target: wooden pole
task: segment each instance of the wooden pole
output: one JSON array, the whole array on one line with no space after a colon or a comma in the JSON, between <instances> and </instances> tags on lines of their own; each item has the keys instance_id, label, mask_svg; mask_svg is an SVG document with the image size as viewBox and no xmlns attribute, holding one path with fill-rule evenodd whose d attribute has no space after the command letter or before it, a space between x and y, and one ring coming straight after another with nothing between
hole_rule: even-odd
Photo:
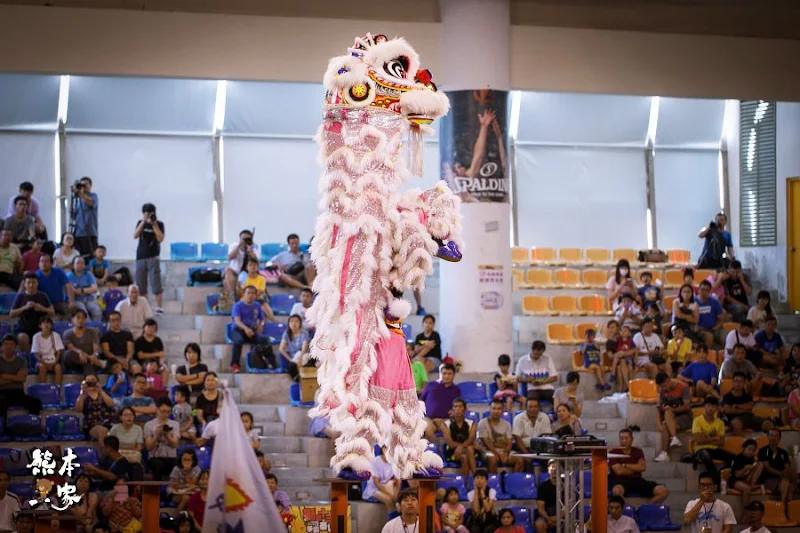
<instances>
[{"instance_id":1,"label":"wooden pole","mask_svg":"<svg viewBox=\"0 0 800 533\"><path fill-rule=\"evenodd\" d=\"M592 507L591 520L592 524L592 533L607 533L608 484L608 473L607 448L597 448L592 450L591 465L592 479L591 483Z\"/></svg>"},{"instance_id":2,"label":"wooden pole","mask_svg":"<svg viewBox=\"0 0 800 533\"><path fill-rule=\"evenodd\" d=\"M435 499L437 484L437 480L427 479L419 479L419 486L418 496L419 504L419 533L434 533L434 523L433 521L435 513Z\"/></svg>"},{"instance_id":3,"label":"wooden pole","mask_svg":"<svg viewBox=\"0 0 800 533\"><path fill-rule=\"evenodd\" d=\"M332 480L331 485L330 493L331 501L331 522L332 533L347 533L348 489L349 482Z\"/></svg>"}]
</instances>

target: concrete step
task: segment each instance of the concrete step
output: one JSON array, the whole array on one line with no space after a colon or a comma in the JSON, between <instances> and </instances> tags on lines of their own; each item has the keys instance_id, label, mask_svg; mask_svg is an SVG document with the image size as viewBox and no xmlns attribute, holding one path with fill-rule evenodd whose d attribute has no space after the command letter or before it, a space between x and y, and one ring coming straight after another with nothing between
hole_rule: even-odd
<instances>
[{"instance_id":1,"label":"concrete step","mask_svg":"<svg viewBox=\"0 0 800 533\"><path fill-rule=\"evenodd\" d=\"M164 314L156 318L159 326L159 335L162 336L169 332L176 330L182 330L193 329L196 327L194 317L180 314Z\"/></svg>"},{"instance_id":2,"label":"concrete step","mask_svg":"<svg viewBox=\"0 0 800 533\"><path fill-rule=\"evenodd\" d=\"M251 404L241 404L237 406L241 412L250 412L253 416L255 424L269 422L284 422L285 420L286 405Z\"/></svg>"},{"instance_id":3,"label":"concrete step","mask_svg":"<svg viewBox=\"0 0 800 533\"><path fill-rule=\"evenodd\" d=\"M277 468L273 466L271 472L275 474L279 480L279 485L283 488L290 487L301 488L316 486L314 480L326 476L330 476L330 470L325 468L281 467Z\"/></svg>"},{"instance_id":4,"label":"concrete step","mask_svg":"<svg viewBox=\"0 0 800 533\"><path fill-rule=\"evenodd\" d=\"M596 401L590 401L588 400L584 402L582 413L582 417L591 418L613 418L619 416L618 403L604 403Z\"/></svg>"},{"instance_id":5,"label":"concrete step","mask_svg":"<svg viewBox=\"0 0 800 533\"><path fill-rule=\"evenodd\" d=\"M597 431L610 432L616 432L628 426L623 418L592 418L584 416L581 416L581 423L584 429L588 430L592 434Z\"/></svg>"},{"instance_id":6,"label":"concrete step","mask_svg":"<svg viewBox=\"0 0 800 533\"><path fill-rule=\"evenodd\" d=\"M261 450L265 452L265 457L272 462L273 467L308 467L308 454L304 452L273 452L265 451L263 445Z\"/></svg>"}]
</instances>

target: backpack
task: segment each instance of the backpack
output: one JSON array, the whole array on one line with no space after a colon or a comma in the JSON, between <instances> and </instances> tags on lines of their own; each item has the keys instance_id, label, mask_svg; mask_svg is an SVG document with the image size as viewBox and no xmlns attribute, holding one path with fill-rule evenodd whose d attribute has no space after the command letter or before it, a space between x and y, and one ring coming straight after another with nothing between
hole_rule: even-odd
<instances>
[{"instance_id":1,"label":"backpack","mask_svg":"<svg viewBox=\"0 0 800 533\"><path fill-rule=\"evenodd\" d=\"M7 434L12 437L22 438L29 437L39 437L45 434L45 432L40 422L38 423L33 420L28 420L24 421L14 422L7 426L6 431Z\"/></svg>"},{"instance_id":2,"label":"backpack","mask_svg":"<svg viewBox=\"0 0 800 533\"><path fill-rule=\"evenodd\" d=\"M120 276L118 283L121 286L127 286L133 284L133 279L130 270L126 267L121 267L115 271L114 270L114 275L119 274Z\"/></svg>"},{"instance_id":3,"label":"backpack","mask_svg":"<svg viewBox=\"0 0 800 533\"><path fill-rule=\"evenodd\" d=\"M715 229L709 231L706 237L706 245L698 261L698 268L711 269L716 269L723 265L723 255L726 248L726 244L721 231Z\"/></svg>"},{"instance_id":4,"label":"backpack","mask_svg":"<svg viewBox=\"0 0 800 533\"><path fill-rule=\"evenodd\" d=\"M251 352L250 363L251 368L256 369L263 370L267 369L271 370L277 368L277 361L272 346L269 344L260 344L255 346L254 350Z\"/></svg>"},{"instance_id":5,"label":"backpack","mask_svg":"<svg viewBox=\"0 0 800 533\"><path fill-rule=\"evenodd\" d=\"M666 263L668 260L668 255L663 250L655 249L651 249L647 250L639 250L637 256L638 261L641 263Z\"/></svg>"},{"instance_id":6,"label":"backpack","mask_svg":"<svg viewBox=\"0 0 800 533\"><path fill-rule=\"evenodd\" d=\"M191 272L191 281L194 283L216 283L222 281L222 276L218 268L206 267L208 268L198 269Z\"/></svg>"}]
</instances>

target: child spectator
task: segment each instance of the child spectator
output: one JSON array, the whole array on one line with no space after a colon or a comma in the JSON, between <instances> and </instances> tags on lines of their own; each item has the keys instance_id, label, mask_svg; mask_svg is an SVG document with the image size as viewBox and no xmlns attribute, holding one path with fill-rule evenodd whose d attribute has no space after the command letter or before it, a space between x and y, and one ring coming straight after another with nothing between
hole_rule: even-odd
<instances>
[{"instance_id":1,"label":"child spectator","mask_svg":"<svg viewBox=\"0 0 800 533\"><path fill-rule=\"evenodd\" d=\"M426 315L423 319L423 332L417 335L415 341L416 345L415 352L420 356L425 358L426 369L430 372L435 371L442 364L441 339L439 333L434 330L435 322L435 317L432 315Z\"/></svg>"},{"instance_id":2,"label":"child spectator","mask_svg":"<svg viewBox=\"0 0 800 533\"><path fill-rule=\"evenodd\" d=\"M620 333L616 341L609 340L608 349L613 352L612 365L612 376L616 378L617 384L618 392L627 392L628 388L628 384L631 378L633 370L633 357L636 355L637 351L633 343L632 333L629 326L621 326ZM612 321L616 325L617 321Z\"/></svg>"},{"instance_id":3,"label":"child spectator","mask_svg":"<svg viewBox=\"0 0 800 533\"><path fill-rule=\"evenodd\" d=\"M668 341L666 353L667 360L670 364L673 376L678 376L684 367L688 357L693 351L692 341L685 337L683 329L680 325L673 325L672 330L673 338Z\"/></svg>"},{"instance_id":4,"label":"child spectator","mask_svg":"<svg viewBox=\"0 0 800 533\"><path fill-rule=\"evenodd\" d=\"M190 394L188 387L182 385L175 388L174 399L175 402L172 409L173 418L179 425L181 445L191 444L195 441L196 435L196 429L192 412L192 407L189 402Z\"/></svg>"},{"instance_id":5,"label":"child spectator","mask_svg":"<svg viewBox=\"0 0 800 533\"><path fill-rule=\"evenodd\" d=\"M313 294L310 288L305 288L300 291L300 300L293 305L290 311L290 315L297 315L301 317L304 329L310 333L310 327L305 317L306 312L311 306L313 298Z\"/></svg>"},{"instance_id":6,"label":"child spectator","mask_svg":"<svg viewBox=\"0 0 800 533\"><path fill-rule=\"evenodd\" d=\"M784 389L785 390L790 390L798 378L800 378L800 344L796 343L792 346L780 376Z\"/></svg>"},{"instance_id":7,"label":"child spectator","mask_svg":"<svg viewBox=\"0 0 800 533\"><path fill-rule=\"evenodd\" d=\"M241 413L240 417L244 427L247 437L251 444L254 449L258 449L260 446L260 432L253 428L253 417L252 413L246 411Z\"/></svg>"},{"instance_id":8,"label":"child spectator","mask_svg":"<svg viewBox=\"0 0 800 533\"><path fill-rule=\"evenodd\" d=\"M266 319L272 322L276 322L277 320L269 303L270 297L266 287L267 282L265 277L259 273L257 261L249 260L243 272L239 275L238 282L238 293L239 299L243 299L246 287L252 286L257 290L256 301L260 304Z\"/></svg>"},{"instance_id":9,"label":"child spectator","mask_svg":"<svg viewBox=\"0 0 800 533\"><path fill-rule=\"evenodd\" d=\"M640 279L642 284L637 291L638 299L640 304L643 309L647 309L648 305L655 305L660 316L661 314L663 305L662 302L662 292L661 288L652 282L653 278L652 272L645 271L640 274Z\"/></svg>"},{"instance_id":10,"label":"child spectator","mask_svg":"<svg viewBox=\"0 0 800 533\"><path fill-rule=\"evenodd\" d=\"M62 369L60 361L64 346L60 335L52 330L53 326L53 322L50 317L46 316L40 319L39 323L40 331L33 336L31 351L33 356L37 362L39 383L47 383L47 372L54 372L54 383L61 386L62 378Z\"/></svg>"},{"instance_id":11,"label":"child spectator","mask_svg":"<svg viewBox=\"0 0 800 533\"><path fill-rule=\"evenodd\" d=\"M633 331L638 331L643 318L641 310L634 300L632 294L628 293L624 293L619 300L615 315L617 319L623 326L627 326Z\"/></svg>"},{"instance_id":12,"label":"child spectator","mask_svg":"<svg viewBox=\"0 0 800 533\"><path fill-rule=\"evenodd\" d=\"M128 374L122 370L122 364L118 361L111 361L110 370L111 373L102 389L114 400L115 404L119 405L122 399L129 394L131 389Z\"/></svg>"},{"instance_id":13,"label":"child spectator","mask_svg":"<svg viewBox=\"0 0 800 533\"><path fill-rule=\"evenodd\" d=\"M725 278L725 274L727 270L724 266L719 266L716 271L707 276L705 281L707 281L712 284L711 296L716 299L722 304L725 299L725 289L724 284Z\"/></svg>"},{"instance_id":14,"label":"child spectator","mask_svg":"<svg viewBox=\"0 0 800 533\"><path fill-rule=\"evenodd\" d=\"M23 273L28 272L36 272L39 268L39 258L43 255L41 250L42 246L42 242L40 238L36 237L31 244L31 248L22 254L21 259Z\"/></svg>"},{"instance_id":15,"label":"child spectator","mask_svg":"<svg viewBox=\"0 0 800 533\"><path fill-rule=\"evenodd\" d=\"M268 487L270 490L280 513L288 513L291 507L291 503L288 494L281 490L277 490L278 484L278 478L273 474L271 473L266 475L266 479Z\"/></svg>"},{"instance_id":16,"label":"child spectator","mask_svg":"<svg viewBox=\"0 0 800 533\"><path fill-rule=\"evenodd\" d=\"M470 531L464 524L464 517L466 510L463 505L459 503L459 497L458 490L454 487L450 487L445 491L444 502L439 509L444 532L449 533L470 533Z\"/></svg>"},{"instance_id":17,"label":"child spectator","mask_svg":"<svg viewBox=\"0 0 800 533\"><path fill-rule=\"evenodd\" d=\"M584 368L595 373L598 382L594 387L601 393L611 390L611 386L605 382L604 371L603 372L601 351L599 347L595 342L596 331L590 328L585 331L585 341L580 345L579 349L584 361Z\"/></svg>"},{"instance_id":18,"label":"child spectator","mask_svg":"<svg viewBox=\"0 0 800 533\"><path fill-rule=\"evenodd\" d=\"M521 409L524 409L525 399L518 394L516 377L510 371L510 367L511 361L509 355L503 354L498 357L498 362L499 372L494 375L494 381L498 389L492 397L505 403L505 410L510 412L513 411L513 404L515 400L520 402Z\"/></svg>"},{"instance_id":19,"label":"child spectator","mask_svg":"<svg viewBox=\"0 0 800 533\"><path fill-rule=\"evenodd\" d=\"M110 281L117 281L116 277L110 275L111 267L110 262L105 259L106 249L105 245L100 245L94 250L94 255L88 264L89 269L96 279L98 286L105 286Z\"/></svg>"},{"instance_id":20,"label":"child spectator","mask_svg":"<svg viewBox=\"0 0 800 533\"><path fill-rule=\"evenodd\" d=\"M194 521L197 528L201 529L203 526L204 517L210 473L208 470L204 470L199 475L197 483L200 490L192 494L187 505L187 510Z\"/></svg>"},{"instance_id":21,"label":"child spectator","mask_svg":"<svg viewBox=\"0 0 800 533\"><path fill-rule=\"evenodd\" d=\"M262 451L256 448L255 454L262 471L265 476L270 473L271 467L271 462L267 459Z\"/></svg>"},{"instance_id":22,"label":"child spectator","mask_svg":"<svg viewBox=\"0 0 800 533\"><path fill-rule=\"evenodd\" d=\"M153 360L156 364L156 372L160 372L160 381L164 384L168 383L169 379L169 370L166 364L166 354L162 340L157 336L158 326L157 322L152 318L148 318L144 321L143 334L134 341L134 359L147 369L147 363ZM159 389L163 387L155 387Z\"/></svg>"},{"instance_id":23,"label":"child spectator","mask_svg":"<svg viewBox=\"0 0 800 533\"><path fill-rule=\"evenodd\" d=\"M147 382L147 391L150 393L157 393L165 390L165 386L162 380L162 376L159 372L159 362L155 359L150 359L146 361L144 368L144 372Z\"/></svg>"},{"instance_id":24,"label":"child spectator","mask_svg":"<svg viewBox=\"0 0 800 533\"><path fill-rule=\"evenodd\" d=\"M637 350L637 355L635 361L635 367L645 369L652 379L658 370L659 365L662 365L669 369L669 365L664 365L665 361L662 354L664 347L662 342L659 336L653 332L654 323L650 319L646 319L642 324L642 331L636 334L633 338L633 343Z\"/></svg>"},{"instance_id":25,"label":"child spectator","mask_svg":"<svg viewBox=\"0 0 800 533\"><path fill-rule=\"evenodd\" d=\"M759 330L764 327L767 317L775 315L771 307L771 297L769 291L761 290L757 295L757 302L755 306L751 307L747 314L747 318L753 323L755 329Z\"/></svg>"},{"instance_id":26,"label":"child spectator","mask_svg":"<svg viewBox=\"0 0 800 533\"><path fill-rule=\"evenodd\" d=\"M763 471L763 463L756 462L757 442L753 439L747 439L742 444L742 452L733 459L730 469L730 473L727 484L729 488L741 491L743 506L748 504L751 493L758 489L759 479Z\"/></svg>"},{"instance_id":27,"label":"child spectator","mask_svg":"<svg viewBox=\"0 0 800 533\"><path fill-rule=\"evenodd\" d=\"M169 477L170 484L167 488L167 493L171 501L178 504L177 510L180 514L188 505L190 498L190 494L194 492L197 487L197 481L200 475L200 469L198 465L198 459L194 449L188 448L182 452L179 458L179 462L172 470Z\"/></svg>"},{"instance_id":28,"label":"child spectator","mask_svg":"<svg viewBox=\"0 0 800 533\"><path fill-rule=\"evenodd\" d=\"M694 269L690 267L686 267L683 271L683 284L688 285L692 288L693 294L695 296L697 296L699 292L698 286L694 282Z\"/></svg>"},{"instance_id":29,"label":"child spectator","mask_svg":"<svg viewBox=\"0 0 800 533\"><path fill-rule=\"evenodd\" d=\"M500 526L493 533L525 533L526 530L521 526L515 524L515 517L513 511L508 508L504 508L499 511L498 515Z\"/></svg>"},{"instance_id":30,"label":"child spectator","mask_svg":"<svg viewBox=\"0 0 800 533\"><path fill-rule=\"evenodd\" d=\"M649 318L654 322L656 331L661 331L662 325L663 317L660 310L656 304L649 303L644 308L643 319Z\"/></svg>"},{"instance_id":31,"label":"child spectator","mask_svg":"<svg viewBox=\"0 0 800 533\"><path fill-rule=\"evenodd\" d=\"M712 396L720 400L722 396L716 391L718 369L714 363L708 360L708 349L703 344L697 347L696 353L697 361L690 363L680 374L678 378L694 388L693 395L700 398L704 398L707 396Z\"/></svg>"},{"instance_id":32,"label":"child spectator","mask_svg":"<svg viewBox=\"0 0 800 533\"><path fill-rule=\"evenodd\" d=\"M376 457L373 462L373 474L367 482L362 496L364 500L374 499L384 504L389 512L394 511L396 498L399 493L401 485L401 480L395 478L393 469L386 459L386 447L381 447L381 454Z\"/></svg>"},{"instance_id":33,"label":"child spectator","mask_svg":"<svg viewBox=\"0 0 800 533\"><path fill-rule=\"evenodd\" d=\"M475 532L481 532L492 531L496 524L496 517L494 506L497 499L496 490L488 487L488 472L484 469L478 469L475 473L473 479L473 490L469 491L468 496L471 512L467 525L469 530Z\"/></svg>"},{"instance_id":34,"label":"child spectator","mask_svg":"<svg viewBox=\"0 0 800 533\"><path fill-rule=\"evenodd\" d=\"M415 388L418 395L421 393L428 381L428 372L424 364L424 358L417 358L414 350L414 346L413 342L406 342L407 354L411 362L412 375L415 382Z\"/></svg>"}]
</instances>

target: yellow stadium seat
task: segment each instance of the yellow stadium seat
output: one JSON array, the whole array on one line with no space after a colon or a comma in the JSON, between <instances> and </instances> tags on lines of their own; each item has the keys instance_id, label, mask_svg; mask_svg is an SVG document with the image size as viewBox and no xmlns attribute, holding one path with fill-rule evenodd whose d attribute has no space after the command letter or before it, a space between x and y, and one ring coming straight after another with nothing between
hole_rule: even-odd
<instances>
[{"instance_id":1,"label":"yellow stadium seat","mask_svg":"<svg viewBox=\"0 0 800 533\"><path fill-rule=\"evenodd\" d=\"M694 281L698 286L701 282L706 280L710 276L714 274L714 271L709 269L698 269L694 271Z\"/></svg>"},{"instance_id":2,"label":"yellow stadium seat","mask_svg":"<svg viewBox=\"0 0 800 533\"><path fill-rule=\"evenodd\" d=\"M581 286L581 274L578 269L564 268L555 271L555 284L560 287L565 288L576 288Z\"/></svg>"},{"instance_id":3,"label":"yellow stadium seat","mask_svg":"<svg viewBox=\"0 0 800 533\"><path fill-rule=\"evenodd\" d=\"M672 296L668 296L664 297L663 302L667 312L670 313L672 312L672 307L674 300L678 297L674 295L670 295Z\"/></svg>"},{"instance_id":4,"label":"yellow stadium seat","mask_svg":"<svg viewBox=\"0 0 800 533\"><path fill-rule=\"evenodd\" d=\"M668 250L668 259L670 263L678 265L688 265L691 259L689 250L676 249L674 250Z\"/></svg>"},{"instance_id":5,"label":"yellow stadium seat","mask_svg":"<svg viewBox=\"0 0 800 533\"><path fill-rule=\"evenodd\" d=\"M595 330L596 335L600 330L600 326L595 323L581 323L576 326L576 340L578 344L584 342L586 330L591 329Z\"/></svg>"},{"instance_id":6,"label":"yellow stadium seat","mask_svg":"<svg viewBox=\"0 0 800 533\"><path fill-rule=\"evenodd\" d=\"M638 262L637 257L637 251L633 249L627 249L622 248L618 249L613 249L613 260L615 263L622 259L626 259L632 264Z\"/></svg>"},{"instance_id":7,"label":"yellow stadium seat","mask_svg":"<svg viewBox=\"0 0 800 533\"><path fill-rule=\"evenodd\" d=\"M554 286L552 276L552 270L540 268L532 268L527 270L525 281L523 285L524 287L537 288L553 288Z\"/></svg>"},{"instance_id":8,"label":"yellow stadium seat","mask_svg":"<svg viewBox=\"0 0 800 533\"><path fill-rule=\"evenodd\" d=\"M577 299L573 296L568 296L554 296L551 300L551 307L554 313L567 316L574 315L586 315L587 313L578 309Z\"/></svg>"},{"instance_id":9,"label":"yellow stadium seat","mask_svg":"<svg viewBox=\"0 0 800 533\"><path fill-rule=\"evenodd\" d=\"M726 394L732 390L733 384L733 380L731 379L722 379L719 384L720 390L720 394L724 396Z\"/></svg>"},{"instance_id":10,"label":"yellow stadium seat","mask_svg":"<svg viewBox=\"0 0 800 533\"><path fill-rule=\"evenodd\" d=\"M745 440L747 440L743 437L731 436L726 436L724 442L723 449L735 455L742 453L742 445Z\"/></svg>"},{"instance_id":11,"label":"yellow stadium seat","mask_svg":"<svg viewBox=\"0 0 800 533\"><path fill-rule=\"evenodd\" d=\"M522 287L525 283L525 271L521 269L516 268L512 268L512 291Z\"/></svg>"},{"instance_id":12,"label":"yellow stadium seat","mask_svg":"<svg viewBox=\"0 0 800 533\"><path fill-rule=\"evenodd\" d=\"M586 269L582 271L582 285L587 288L591 288L600 289L605 288L609 276L605 270L593 269Z\"/></svg>"},{"instance_id":13,"label":"yellow stadium seat","mask_svg":"<svg viewBox=\"0 0 800 533\"><path fill-rule=\"evenodd\" d=\"M723 351L709 350L708 355L708 360L712 362L718 366L718 369L721 364L723 357L722 358Z\"/></svg>"},{"instance_id":14,"label":"yellow stadium seat","mask_svg":"<svg viewBox=\"0 0 800 533\"><path fill-rule=\"evenodd\" d=\"M512 247L511 251L512 259L512 264L518 264L523 265L531 263L530 252L529 248L519 247Z\"/></svg>"},{"instance_id":15,"label":"yellow stadium seat","mask_svg":"<svg viewBox=\"0 0 800 533\"><path fill-rule=\"evenodd\" d=\"M658 396L658 390L654 380L644 379L634 379L629 381L629 397L632 402L641 403L656 403Z\"/></svg>"},{"instance_id":16,"label":"yellow stadium seat","mask_svg":"<svg viewBox=\"0 0 800 533\"><path fill-rule=\"evenodd\" d=\"M753 414L758 417L766 419L773 419L780 416L780 409L771 407L754 407Z\"/></svg>"},{"instance_id":17,"label":"yellow stadium seat","mask_svg":"<svg viewBox=\"0 0 800 533\"><path fill-rule=\"evenodd\" d=\"M584 357L580 351L574 351L572 354L572 366L573 370L580 372L592 372L592 370L586 368L584 364Z\"/></svg>"},{"instance_id":18,"label":"yellow stadium seat","mask_svg":"<svg viewBox=\"0 0 800 533\"><path fill-rule=\"evenodd\" d=\"M798 523L790 519L786 518L786 510L783 502L770 500L764 500L761 502L765 505L765 510L763 520L763 526L770 527L776 528L781 527L794 527Z\"/></svg>"},{"instance_id":19,"label":"yellow stadium seat","mask_svg":"<svg viewBox=\"0 0 800 533\"><path fill-rule=\"evenodd\" d=\"M704 407L693 407L692 410L692 417L693 419L703 415L704 413Z\"/></svg>"},{"instance_id":20,"label":"yellow stadium seat","mask_svg":"<svg viewBox=\"0 0 800 533\"><path fill-rule=\"evenodd\" d=\"M531 258L532 262L539 264L557 264L556 250L554 248L532 247L531 250Z\"/></svg>"},{"instance_id":21,"label":"yellow stadium seat","mask_svg":"<svg viewBox=\"0 0 800 533\"><path fill-rule=\"evenodd\" d=\"M737 323L733 322L726 322L724 323L723 324L723 328L726 334L733 330L737 329L738 325Z\"/></svg>"},{"instance_id":22,"label":"yellow stadium seat","mask_svg":"<svg viewBox=\"0 0 800 533\"><path fill-rule=\"evenodd\" d=\"M551 323L547 325L547 341L549 344L564 345L570 345L575 344L576 340L574 334L574 329L571 324L557 323Z\"/></svg>"},{"instance_id":23,"label":"yellow stadium seat","mask_svg":"<svg viewBox=\"0 0 800 533\"><path fill-rule=\"evenodd\" d=\"M522 309L524 315L551 315L555 314L551 311L548 298L546 296L532 295L525 295L522 300Z\"/></svg>"},{"instance_id":24,"label":"yellow stadium seat","mask_svg":"<svg viewBox=\"0 0 800 533\"><path fill-rule=\"evenodd\" d=\"M598 265L609 264L611 263L610 254L609 250L604 248L587 248L585 251L585 255L587 263L592 264Z\"/></svg>"},{"instance_id":25,"label":"yellow stadium seat","mask_svg":"<svg viewBox=\"0 0 800 533\"><path fill-rule=\"evenodd\" d=\"M571 263L584 263L584 254L583 249L579 248L560 248L558 254L559 260L564 262L568 264Z\"/></svg>"},{"instance_id":26,"label":"yellow stadium seat","mask_svg":"<svg viewBox=\"0 0 800 533\"><path fill-rule=\"evenodd\" d=\"M608 304L607 300L604 296L592 295L588 295L580 297L580 308L585 314L592 315L610 315L611 313L608 308Z\"/></svg>"},{"instance_id":27,"label":"yellow stadium seat","mask_svg":"<svg viewBox=\"0 0 800 533\"><path fill-rule=\"evenodd\" d=\"M669 289L674 288L679 288L683 283L683 271L679 269L670 269L665 272L664 279L664 287Z\"/></svg>"},{"instance_id":28,"label":"yellow stadium seat","mask_svg":"<svg viewBox=\"0 0 800 533\"><path fill-rule=\"evenodd\" d=\"M756 436L757 449L761 450L760 449L768 445L768 436L766 435L762 435L757 437Z\"/></svg>"}]
</instances>

